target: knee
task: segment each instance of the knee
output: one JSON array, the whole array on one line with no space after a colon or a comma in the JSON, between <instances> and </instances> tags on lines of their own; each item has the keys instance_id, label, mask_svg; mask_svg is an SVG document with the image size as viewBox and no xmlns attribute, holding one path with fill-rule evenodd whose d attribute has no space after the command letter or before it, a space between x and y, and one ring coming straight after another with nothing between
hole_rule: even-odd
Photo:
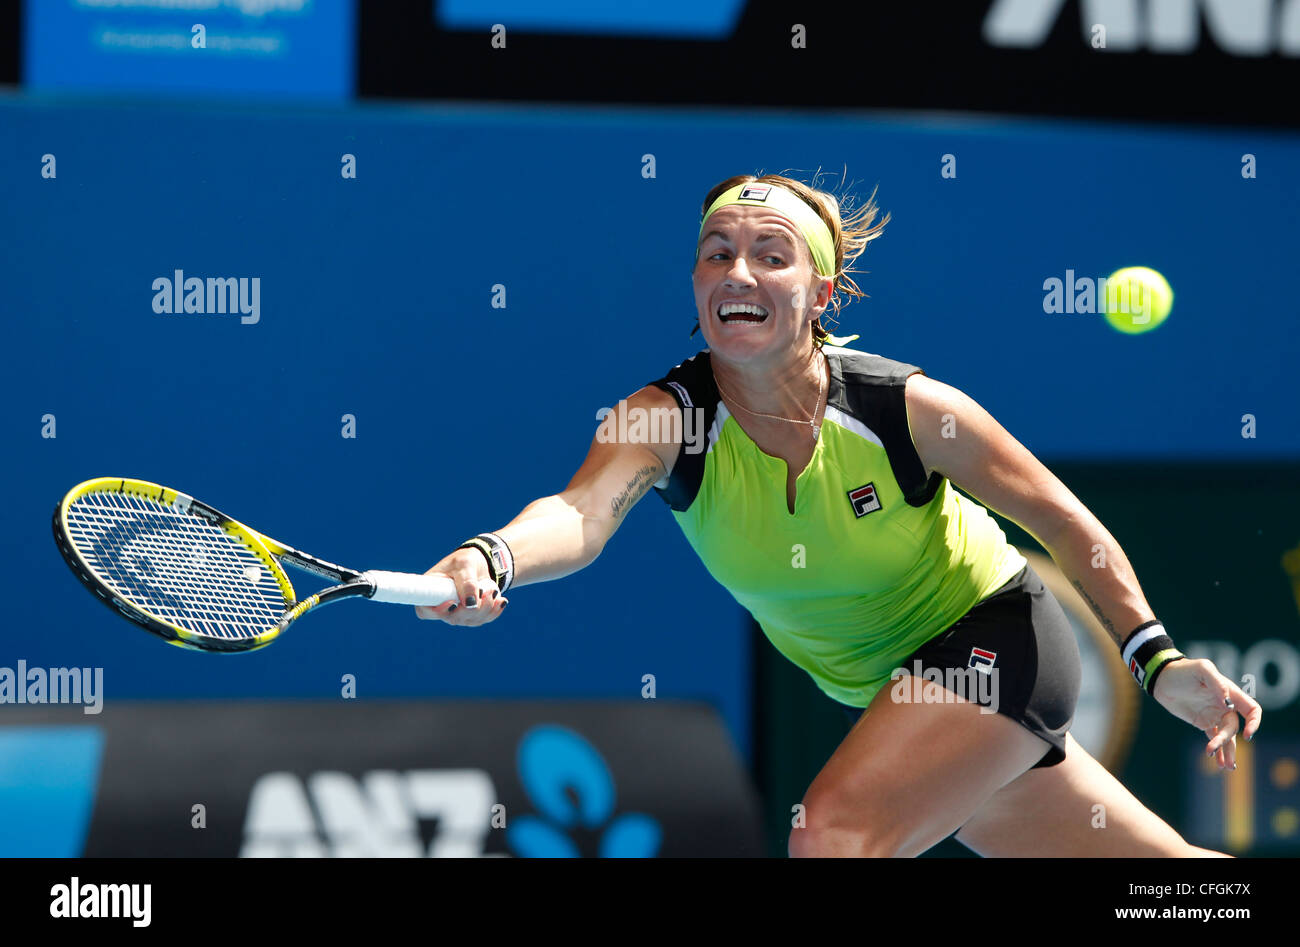
<instances>
[{"instance_id":1,"label":"knee","mask_svg":"<svg viewBox=\"0 0 1300 947\"><path fill-rule=\"evenodd\" d=\"M860 857L865 858L878 858L899 857L905 854L899 844L892 840L871 832L849 827L815 829L811 828L796 828L791 831L788 843L788 850L790 858Z\"/></svg>"},{"instance_id":2,"label":"knee","mask_svg":"<svg viewBox=\"0 0 1300 947\"><path fill-rule=\"evenodd\" d=\"M859 817L850 819L846 813L831 806L824 799L813 806L805 805L802 824L796 823L789 834L788 851L790 858L851 857L895 857L904 855L904 839L888 825Z\"/></svg>"}]
</instances>

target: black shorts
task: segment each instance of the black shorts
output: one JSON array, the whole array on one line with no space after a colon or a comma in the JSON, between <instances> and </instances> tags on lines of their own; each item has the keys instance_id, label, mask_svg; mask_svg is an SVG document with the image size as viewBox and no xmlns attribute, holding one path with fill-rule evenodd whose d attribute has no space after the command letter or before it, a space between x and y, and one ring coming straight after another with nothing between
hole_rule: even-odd
<instances>
[{"instance_id":1,"label":"black shorts","mask_svg":"<svg viewBox=\"0 0 1300 947\"><path fill-rule=\"evenodd\" d=\"M948 682L976 680L976 685L958 692L1014 720L1052 745L1034 768L1053 766L1065 759L1065 736L1071 724L1080 689L1081 660L1073 629L1059 602L1053 597L1029 564L996 592L973 607L952 626L917 649L899 665L911 674L918 659L923 672L933 669L936 675L955 669L962 673L945 677ZM984 686L966 669L980 666L997 671L996 688ZM839 704L853 723L857 721L864 709Z\"/></svg>"}]
</instances>

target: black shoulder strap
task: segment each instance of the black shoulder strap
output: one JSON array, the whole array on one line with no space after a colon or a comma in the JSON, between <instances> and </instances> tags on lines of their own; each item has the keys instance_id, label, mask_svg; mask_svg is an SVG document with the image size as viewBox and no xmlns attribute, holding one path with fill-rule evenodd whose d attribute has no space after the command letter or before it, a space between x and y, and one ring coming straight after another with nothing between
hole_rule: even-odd
<instances>
[{"instance_id":1,"label":"black shoulder strap","mask_svg":"<svg viewBox=\"0 0 1300 947\"><path fill-rule=\"evenodd\" d=\"M648 383L672 394L682 411L683 439L667 486L655 490L673 510L684 511L693 503L703 479L707 447L707 435L715 419L719 396L712 373L709 352L707 348L676 366L665 377Z\"/></svg>"},{"instance_id":2,"label":"black shoulder strap","mask_svg":"<svg viewBox=\"0 0 1300 947\"><path fill-rule=\"evenodd\" d=\"M841 410L858 419L880 437L895 477L908 504L918 508L932 501L943 481L942 474L935 472L927 479L908 426L905 396L906 379L912 374L924 371L918 366L855 350L841 349L833 353L828 347L827 354L836 359L839 369L840 389L832 399Z\"/></svg>"}]
</instances>

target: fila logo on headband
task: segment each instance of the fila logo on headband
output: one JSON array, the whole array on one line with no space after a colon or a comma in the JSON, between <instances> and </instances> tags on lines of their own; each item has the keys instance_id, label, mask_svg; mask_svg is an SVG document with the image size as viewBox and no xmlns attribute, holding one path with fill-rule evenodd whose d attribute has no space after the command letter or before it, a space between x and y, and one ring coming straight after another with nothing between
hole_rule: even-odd
<instances>
[{"instance_id":1,"label":"fila logo on headband","mask_svg":"<svg viewBox=\"0 0 1300 947\"><path fill-rule=\"evenodd\" d=\"M772 185L747 185L740 193L737 200L743 200L766 201L772 190Z\"/></svg>"},{"instance_id":2,"label":"fila logo on headband","mask_svg":"<svg viewBox=\"0 0 1300 947\"><path fill-rule=\"evenodd\" d=\"M873 483L868 484L847 492L847 494L857 518L860 518L869 513L882 508Z\"/></svg>"}]
</instances>

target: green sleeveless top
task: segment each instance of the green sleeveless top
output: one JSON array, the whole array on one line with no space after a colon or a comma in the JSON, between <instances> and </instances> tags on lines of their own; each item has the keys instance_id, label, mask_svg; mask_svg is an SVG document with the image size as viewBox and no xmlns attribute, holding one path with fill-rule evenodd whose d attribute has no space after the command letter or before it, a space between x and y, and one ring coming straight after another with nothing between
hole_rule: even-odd
<instances>
[{"instance_id":1,"label":"green sleeveless top","mask_svg":"<svg viewBox=\"0 0 1300 947\"><path fill-rule=\"evenodd\" d=\"M921 368L872 354L826 345L830 376L825 416L811 461L798 478L794 514L787 506L787 463L760 451L721 402L706 348L651 384L673 394L684 413L685 432L699 431L698 439L684 438L672 474L655 486L708 571L754 617L772 644L836 701L864 708L914 650L946 629L1017 574L1027 563L981 504L961 494L937 471L927 479L908 427L904 394L906 378Z\"/></svg>"}]
</instances>

